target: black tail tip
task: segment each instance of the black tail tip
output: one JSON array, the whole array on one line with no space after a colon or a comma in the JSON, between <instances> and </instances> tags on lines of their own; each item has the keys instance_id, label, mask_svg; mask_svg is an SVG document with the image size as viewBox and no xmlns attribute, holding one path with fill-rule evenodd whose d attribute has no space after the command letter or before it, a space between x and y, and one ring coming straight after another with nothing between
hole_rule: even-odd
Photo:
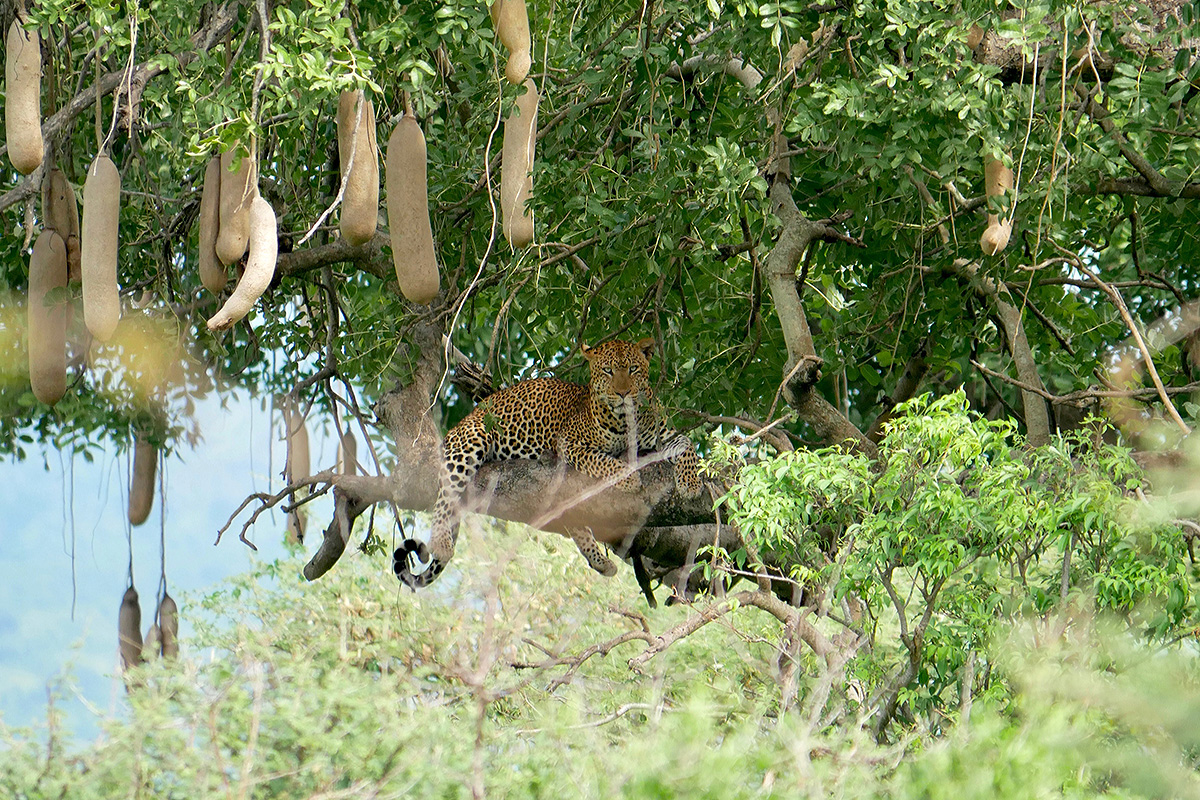
<instances>
[{"instance_id":1,"label":"black tail tip","mask_svg":"<svg viewBox=\"0 0 1200 800\"><path fill-rule=\"evenodd\" d=\"M392 569L397 578L403 583L413 589L421 588L433 582L440 574L444 565L437 559L431 556L426 545L422 542L412 539L405 539L398 548L394 551ZM424 570L418 573L413 572L414 563L423 563L428 562Z\"/></svg>"}]
</instances>

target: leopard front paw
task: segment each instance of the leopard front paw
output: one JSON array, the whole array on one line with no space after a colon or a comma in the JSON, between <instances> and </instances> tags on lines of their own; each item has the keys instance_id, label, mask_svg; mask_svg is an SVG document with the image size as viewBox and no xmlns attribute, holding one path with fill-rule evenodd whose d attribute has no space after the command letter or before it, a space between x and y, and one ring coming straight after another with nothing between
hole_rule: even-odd
<instances>
[{"instance_id":1,"label":"leopard front paw","mask_svg":"<svg viewBox=\"0 0 1200 800\"><path fill-rule=\"evenodd\" d=\"M425 543L409 538L403 541L393 554L393 572L400 581L414 590L429 585L441 574L445 566L441 560L431 555ZM414 565L428 561L424 571L414 573Z\"/></svg>"},{"instance_id":2,"label":"leopard front paw","mask_svg":"<svg viewBox=\"0 0 1200 800\"><path fill-rule=\"evenodd\" d=\"M673 461L673 468L676 490L685 498L694 498L700 495L703 489L703 483L700 476L700 466L698 458L694 451L687 450L680 457Z\"/></svg>"},{"instance_id":3,"label":"leopard front paw","mask_svg":"<svg viewBox=\"0 0 1200 800\"><path fill-rule=\"evenodd\" d=\"M627 493L634 494L638 493L643 489L644 485L641 478L637 473L634 473L617 482L616 485L619 489Z\"/></svg>"},{"instance_id":4,"label":"leopard front paw","mask_svg":"<svg viewBox=\"0 0 1200 800\"><path fill-rule=\"evenodd\" d=\"M688 499L692 499L697 497L702 493L703 485L698 476L693 475L683 479L677 477L676 482L676 487L681 496Z\"/></svg>"}]
</instances>

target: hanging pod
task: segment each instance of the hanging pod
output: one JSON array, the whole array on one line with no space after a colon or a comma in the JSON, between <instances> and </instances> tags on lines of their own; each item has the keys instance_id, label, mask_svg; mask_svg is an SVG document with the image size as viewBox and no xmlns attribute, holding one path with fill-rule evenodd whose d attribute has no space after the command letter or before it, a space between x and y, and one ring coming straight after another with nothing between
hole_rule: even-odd
<instances>
[{"instance_id":1,"label":"hanging pod","mask_svg":"<svg viewBox=\"0 0 1200 800\"><path fill-rule=\"evenodd\" d=\"M78 204L73 188L61 169L51 169L47 175L47 188L45 214L45 227L58 233L64 240L67 256L69 281L81 281L80 220Z\"/></svg>"},{"instance_id":2,"label":"hanging pod","mask_svg":"<svg viewBox=\"0 0 1200 800\"><path fill-rule=\"evenodd\" d=\"M212 331L225 330L246 316L259 298L269 286L274 276L278 251L277 223L274 211L266 200L256 194L250 207L249 255L245 269L232 294L217 313L207 321L207 328Z\"/></svg>"},{"instance_id":3,"label":"hanging pod","mask_svg":"<svg viewBox=\"0 0 1200 800\"><path fill-rule=\"evenodd\" d=\"M532 64L530 28L525 0L496 0L490 10L499 39L510 52L505 71L506 80L515 85L522 83L527 77Z\"/></svg>"},{"instance_id":4,"label":"hanging pod","mask_svg":"<svg viewBox=\"0 0 1200 800\"><path fill-rule=\"evenodd\" d=\"M178 607L170 595L164 592L158 608L158 622L161 644L161 653L164 658L173 659L177 657L179 652L178 639L179 624L178 619Z\"/></svg>"},{"instance_id":5,"label":"hanging pod","mask_svg":"<svg viewBox=\"0 0 1200 800\"><path fill-rule=\"evenodd\" d=\"M139 434L135 444L128 504L128 520L134 526L142 525L147 519L153 504L158 457L158 451L145 437Z\"/></svg>"},{"instance_id":6,"label":"hanging pod","mask_svg":"<svg viewBox=\"0 0 1200 800\"><path fill-rule=\"evenodd\" d=\"M119 612L118 627L120 656L123 670L127 670L141 663L143 644L142 636L140 630L141 614L138 593L132 585L124 592Z\"/></svg>"},{"instance_id":7,"label":"hanging pod","mask_svg":"<svg viewBox=\"0 0 1200 800\"><path fill-rule=\"evenodd\" d=\"M148 629L143 640L141 655L142 661L147 662L161 656L161 648L162 644L160 626L156 623L152 623Z\"/></svg>"},{"instance_id":8,"label":"hanging pod","mask_svg":"<svg viewBox=\"0 0 1200 800\"><path fill-rule=\"evenodd\" d=\"M215 252L224 266L239 261L246 252L251 233L251 206L257 196L257 180L252 157L247 153L237 161L239 147L236 145L221 155L220 163L219 226Z\"/></svg>"},{"instance_id":9,"label":"hanging pod","mask_svg":"<svg viewBox=\"0 0 1200 800\"><path fill-rule=\"evenodd\" d=\"M66 338L68 306L60 291L57 297L51 295L54 290L64 290L67 284L68 267L66 247L61 236L53 230L43 230L35 242L30 259L27 319L30 381L33 394L41 402L53 405L61 399L66 390Z\"/></svg>"},{"instance_id":10,"label":"hanging pod","mask_svg":"<svg viewBox=\"0 0 1200 800\"><path fill-rule=\"evenodd\" d=\"M228 279L227 267L219 259L216 250L219 227L219 214L221 187L221 156L212 156L207 163L205 170L200 203L198 227L199 250L198 255L198 270L201 283L211 294L218 295L225 290Z\"/></svg>"},{"instance_id":11,"label":"hanging pod","mask_svg":"<svg viewBox=\"0 0 1200 800\"><path fill-rule=\"evenodd\" d=\"M84 321L90 333L99 341L108 341L115 331L120 319L119 289L117 276L120 197L121 179L116 166L107 155L101 154L92 163L88 170L83 192L83 211L81 227L80 257L82 278Z\"/></svg>"},{"instance_id":12,"label":"hanging pod","mask_svg":"<svg viewBox=\"0 0 1200 800\"><path fill-rule=\"evenodd\" d=\"M388 141L386 168L388 219L396 276L402 293L410 301L421 304L431 303L436 297L439 289L439 279L428 207L427 166L426 142L422 131L414 116L407 112L397 124Z\"/></svg>"},{"instance_id":13,"label":"hanging pod","mask_svg":"<svg viewBox=\"0 0 1200 800\"><path fill-rule=\"evenodd\" d=\"M357 443L352 432L347 431L340 438L337 453L336 470L337 474L350 475L356 474Z\"/></svg>"},{"instance_id":14,"label":"hanging pod","mask_svg":"<svg viewBox=\"0 0 1200 800\"><path fill-rule=\"evenodd\" d=\"M374 236L378 220L379 192L379 174L374 112L372 103L362 90L340 92L336 121L341 174L345 187L341 207L339 226L342 237L352 245L362 245Z\"/></svg>"},{"instance_id":15,"label":"hanging pod","mask_svg":"<svg viewBox=\"0 0 1200 800\"><path fill-rule=\"evenodd\" d=\"M289 400L283 408L283 415L287 433L287 458L285 468L285 477L290 485L306 479L311 476L311 465L308 434L304 417L296 406Z\"/></svg>"},{"instance_id":16,"label":"hanging pod","mask_svg":"<svg viewBox=\"0 0 1200 800\"><path fill-rule=\"evenodd\" d=\"M534 238L534 219L527 203L532 194L533 184L532 174L537 127L537 113L539 98L536 84L531 78L525 81L525 91L516 101L509 117L505 120L500 192L503 233L513 247L527 246Z\"/></svg>"},{"instance_id":17,"label":"hanging pod","mask_svg":"<svg viewBox=\"0 0 1200 800\"><path fill-rule=\"evenodd\" d=\"M13 166L23 175L31 174L42 163L44 151L41 123L41 73L40 38L37 30L26 30L16 16L8 29L6 41L5 125L8 156Z\"/></svg>"},{"instance_id":18,"label":"hanging pod","mask_svg":"<svg viewBox=\"0 0 1200 800\"><path fill-rule=\"evenodd\" d=\"M284 404L282 409L286 432L287 452L285 467L285 480L290 486L311 476L311 463L309 445L309 438L304 417L292 400L288 399ZM305 520L297 508L287 514L287 541L302 543L305 535Z\"/></svg>"},{"instance_id":19,"label":"hanging pod","mask_svg":"<svg viewBox=\"0 0 1200 800\"><path fill-rule=\"evenodd\" d=\"M1011 203L1014 185L1013 173L1002 160L989 153L984 158L985 184L986 194L989 200L1009 195ZM1005 249L1010 238L1013 225L1011 205L1009 215L1002 221L997 214L989 212L987 216L988 223L980 241L981 248L986 255L995 255Z\"/></svg>"}]
</instances>

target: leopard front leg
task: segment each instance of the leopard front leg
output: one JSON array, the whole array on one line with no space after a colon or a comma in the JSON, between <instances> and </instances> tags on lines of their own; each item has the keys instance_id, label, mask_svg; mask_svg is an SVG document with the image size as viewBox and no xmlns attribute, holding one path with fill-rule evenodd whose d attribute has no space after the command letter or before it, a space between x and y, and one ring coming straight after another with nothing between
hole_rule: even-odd
<instances>
[{"instance_id":1,"label":"leopard front leg","mask_svg":"<svg viewBox=\"0 0 1200 800\"><path fill-rule=\"evenodd\" d=\"M679 433L661 450L671 462L676 486L679 491L684 497L691 498L698 496L702 489L702 482L699 473L699 458L690 439Z\"/></svg>"},{"instance_id":2,"label":"leopard front leg","mask_svg":"<svg viewBox=\"0 0 1200 800\"><path fill-rule=\"evenodd\" d=\"M405 539L393 554L393 571L399 580L414 589L429 585L440 575L453 556L457 537L461 512L461 499L467 487L483 460L485 451L481 446L472 446L472 430L460 430L456 428L448 434L443 445L443 459L438 494L433 513L429 546L412 539ZM423 572L414 572L414 567L429 561Z\"/></svg>"},{"instance_id":3,"label":"leopard front leg","mask_svg":"<svg viewBox=\"0 0 1200 800\"><path fill-rule=\"evenodd\" d=\"M592 569L606 577L613 577L617 571L617 565L605 555L601 546L594 537L590 527L570 528L567 532Z\"/></svg>"}]
</instances>

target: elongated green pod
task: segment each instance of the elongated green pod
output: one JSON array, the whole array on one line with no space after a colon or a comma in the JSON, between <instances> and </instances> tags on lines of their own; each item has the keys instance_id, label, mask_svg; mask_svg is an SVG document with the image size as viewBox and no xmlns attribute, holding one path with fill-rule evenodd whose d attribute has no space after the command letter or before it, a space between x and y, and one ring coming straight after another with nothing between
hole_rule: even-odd
<instances>
[{"instance_id":1,"label":"elongated green pod","mask_svg":"<svg viewBox=\"0 0 1200 800\"><path fill-rule=\"evenodd\" d=\"M526 92L517 99L509 118L505 120L500 192L503 233L513 247L522 247L529 244L534 236L534 218L526 203L532 194L533 184L532 174L536 136L537 114L539 98L536 83L528 78L525 82ZM506 7L513 0L505 0Z\"/></svg>"},{"instance_id":2,"label":"elongated green pod","mask_svg":"<svg viewBox=\"0 0 1200 800\"><path fill-rule=\"evenodd\" d=\"M218 312L206 322L208 329L214 331L225 330L244 317L270 284L274 276L278 251L277 224L275 213L269 203L260 196L256 196L251 204L249 246L250 251L245 270L233 293Z\"/></svg>"},{"instance_id":3,"label":"elongated green pod","mask_svg":"<svg viewBox=\"0 0 1200 800\"><path fill-rule=\"evenodd\" d=\"M219 228L219 216L221 185L221 156L212 156L206 166L201 196L198 225L199 252L198 257L198 270L201 283L211 294L218 295L225 290L228 279L228 269L218 258L216 250Z\"/></svg>"},{"instance_id":4,"label":"elongated green pod","mask_svg":"<svg viewBox=\"0 0 1200 800\"><path fill-rule=\"evenodd\" d=\"M117 275L120 198L121 179L116 167L108 156L102 154L95 159L89 168L84 186L80 254L85 324L94 337L101 341L108 341L115 331L120 319L119 285Z\"/></svg>"},{"instance_id":5,"label":"elongated green pod","mask_svg":"<svg viewBox=\"0 0 1200 800\"><path fill-rule=\"evenodd\" d=\"M359 245L368 241L375 235L378 219L379 193L379 174L374 110L370 99L366 98L362 90L341 92L338 105L337 126L339 157L345 189L342 201L339 226L342 237L352 244ZM361 100L361 120L359 109Z\"/></svg>"},{"instance_id":6,"label":"elongated green pod","mask_svg":"<svg viewBox=\"0 0 1200 800\"><path fill-rule=\"evenodd\" d=\"M428 304L436 298L439 287L439 278L428 208L427 159L425 138L414 116L405 114L397 124L388 141L386 169L388 218L395 270L401 291L406 298L417 303Z\"/></svg>"},{"instance_id":7,"label":"elongated green pod","mask_svg":"<svg viewBox=\"0 0 1200 800\"><path fill-rule=\"evenodd\" d=\"M26 175L31 173L43 162L44 144L41 127L41 71L40 38L37 30L27 30L20 23L19 18L14 18L7 32L6 45L6 77L5 116L6 142L10 161L19 172Z\"/></svg>"},{"instance_id":8,"label":"elongated green pod","mask_svg":"<svg viewBox=\"0 0 1200 800\"><path fill-rule=\"evenodd\" d=\"M30 259L27 319L30 380L33 393L39 401L52 405L58 402L66 392L66 337L68 306L63 297L52 300L48 296L52 291L66 288L68 270L66 248L61 236L53 230L44 230L35 242Z\"/></svg>"}]
</instances>

